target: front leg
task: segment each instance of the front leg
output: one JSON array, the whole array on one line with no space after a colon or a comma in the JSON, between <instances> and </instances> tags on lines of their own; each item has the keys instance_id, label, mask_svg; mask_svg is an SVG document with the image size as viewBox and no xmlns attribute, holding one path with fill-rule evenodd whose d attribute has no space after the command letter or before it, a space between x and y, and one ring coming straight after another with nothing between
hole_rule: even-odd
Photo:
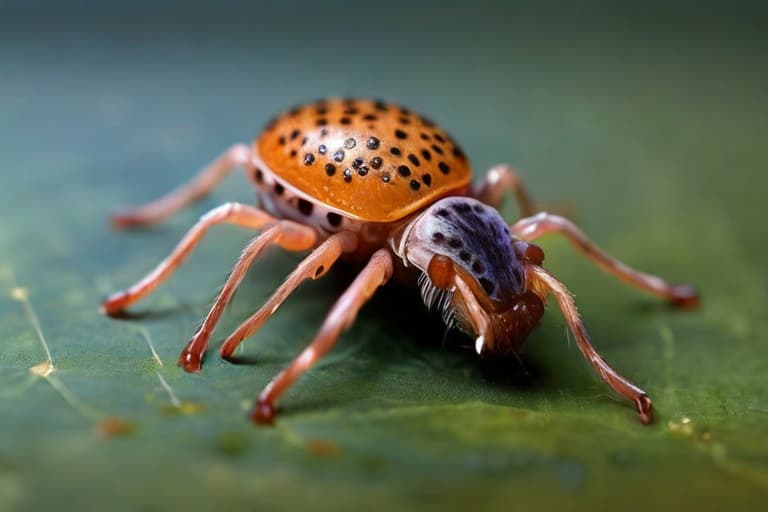
<instances>
[{"instance_id":1,"label":"front leg","mask_svg":"<svg viewBox=\"0 0 768 512\"><path fill-rule=\"evenodd\" d=\"M469 195L497 209L501 206L504 194L509 190L513 193L517 201L519 208L521 217L526 217L532 215L535 211L534 205L521 181L519 174L511 167L505 164L499 164L488 170L482 183L478 185L473 185Z\"/></svg>"},{"instance_id":2,"label":"front leg","mask_svg":"<svg viewBox=\"0 0 768 512\"><path fill-rule=\"evenodd\" d=\"M633 402L638 413L640 421L644 424L650 424L653 420L653 410L651 400L644 391L614 370L597 352L593 346L583 321L580 316L572 295L566 287L540 266L531 265L530 269L532 277L554 295L569 327L575 337L577 346L585 358L592 366L600 377L614 390L622 396Z\"/></svg>"},{"instance_id":3,"label":"front leg","mask_svg":"<svg viewBox=\"0 0 768 512\"><path fill-rule=\"evenodd\" d=\"M548 233L554 232L562 235L601 269L613 275L628 284L663 298L675 305L686 308L698 307L699 301L698 293L692 285L668 283L660 277L642 272L627 265L608 254L596 245L573 223L564 217L543 212L534 216L521 219L510 227L515 236L526 241L532 241Z\"/></svg>"}]
</instances>

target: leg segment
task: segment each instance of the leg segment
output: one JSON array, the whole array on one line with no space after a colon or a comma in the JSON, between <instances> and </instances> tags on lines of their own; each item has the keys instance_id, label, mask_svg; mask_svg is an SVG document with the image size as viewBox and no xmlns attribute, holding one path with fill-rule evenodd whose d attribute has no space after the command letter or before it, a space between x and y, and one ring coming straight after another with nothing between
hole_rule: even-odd
<instances>
[{"instance_id":1,"label":"leg segment","mask_svg":"<svg viewBox=\"0 0 768 512\"><path fill-rule=\"evenodd\" d=\"M343 330L350 326L360 308L373 294L377 288L388 281L393 271L393 264L389 251L382 249L374 253L366 266L333 306L312 343L295 359L291 365L275 377L263 390L251 415L253 421L267 425L273 421L275 402L289 387L296 380L320 358L332 348Z\"/></svg>"},{"instance_id":2,"label":"leg segment","mask_svg":"<svg viewBox=\"0 0 768 512\"><path fill-rule=\"evenodd\" d=\"M331 236L304 259L260 309L238 327L234 333L229 336L221 347L220 352L222 358L226 359L230 358L241 341L255 333L264 323L268 318L272 316L292 292L306 279L317 279L326 273L338 259L342 253L354 250L356 243L356 236L348 232L341 232Z\"/></svg>"},{"instance_id":3,"label":"leg segment","mask_svg":"<svg viewBox=\"0 0 768 512\"><path fill-rule=\"evenodd\" d=\"M138 207L130 208L114 213L111 218L112 225L118 228L128 228L155 223L166 218L180 210L192 202L203 197L218 183L236 167L246 165L250 154L250 148L244 144L235 144L191 180L168 194L156 200Z\"/></svg>"},{"instance_id":4,"label":"leg segment","mask_svg":"<svg viewBox=\"0 0 768 512\"><path fill-rule=\"evenodd\" d=\"M604 252L586 237L583 232L570 221L562 217L546 213L540 213L534 216L522 219L510 227L514 235L526 241L531 241L547 233L556 232L563 235L597 265L605 271L614 275L621 280L629 284L661 297L680 307L694 307L698 305L698 293L691 285L671 285L659 277L641 272L632 268Z\"/></svg>"},{"instance_id":5,"label":"leg segment","mask_svg":"<svg viewBox=\"0 0 768 512\"><path fill-rule=\"evenodd\" d=\"M227 203L214 209L202 216L198 222L190 229L168 257L161 262L158 266L140 281L126 290L115 293L106 299L102 306L102 311L109 315L114 315L151 293L158 285L164 281L173 273L196 246L202 237L210 227L219 224L228 223L252 229L261 229L268 225L278 222L275 218L255 207L238 203Z\"/></svg>"},{"instance_id":6,"label":"leg segment","mask_svg":"<svg viewBox=\"0 0 768 512\"><path fill-rule=\"evenodd\" d=\"M642 423L647 425L653 421L652 405L651 400L645 392L627 380L615 371L597 352L592 345L588 332L579 314L575 303L567 288L544 269L534 265L529 265L537 279L545 285L547 289L553 293L570 329L573 333L576 339L578 347L584 356L604 381L618 393L634 403Z\"/></svg>"},{"instance_id":7,"label":"leg segment","mask_svg":"<svg viewBox=\"0 0 768 512\"><path fill-rule=\"evenodd\" d=\"M202 359L212 333L225 308L250 267L263 250L270 245L278 245L288 250L295 251L307 250L313 247L317 240L317 235L312 228L290 221L282 220L267 228L262 234L255 238L247 245L224 285L220 293L201 326L179 356L178 364L188 372L200 371Z\"/></svg>"},{"instance_id":8,"label":"leg segment","mask_svg":"<svg viewBox=\"0 0 768 512\"><path fill-rule=\"evenodd\" d=\"M499 208L503 199L503 195L506 191L511 190L515 196L520 210L521 217L532 215L535 211L533 203L523 185L518 173L512 168L505 164L500 164L493 167L487 172L483 182L478 186L474 186L470 194L473 197L495 208Z\"/></svg>"}]
</instances>

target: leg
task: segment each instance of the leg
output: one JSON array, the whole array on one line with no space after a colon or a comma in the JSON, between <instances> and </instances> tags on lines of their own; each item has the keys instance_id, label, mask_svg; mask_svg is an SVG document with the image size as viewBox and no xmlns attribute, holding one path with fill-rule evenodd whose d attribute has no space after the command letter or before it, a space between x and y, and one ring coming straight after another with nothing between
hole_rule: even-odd
<instances>
[{"instance_id":1,"label":"leg","mask_svg":"<svg viewBox=\"0 0 768 512\"><path fill-rule=\"evenodd\" d=\"M529 265L537 279L547 287L554 295L570 329L573 333L576 339L578 347L584 356L606 383L618 393L634 403L639 414L640 419L643 424L650 424L653 419L651 400L645 392L627 380L610 367L604 359L597 353L592 344L585 326L579 314L573 298L566 287L541 267Z\"/></svg>"},{"instance_id":2,"label":"leg","mask_svg":"<svg viewBox=\"0 0 768 512\"><path fill-rule=\"evenodd\" d=\"M226 203L203 215L193 228L191 228L168 257L164 260L151 272L136 284L126 290L115 293L106 299L102 306L102 311L109 315L114 315L151 293L158 285L164 281L175 271L194 248L208 229L212 226L224 223L229 223L252 229L261 229L267 226L279 222L275 218L257 208L239 203ZM299 245L299 251L311 247L315 242L314 238ZM315 236L314 231L307 229L305 237Z\"/></svg>"},{"instance_id":3,"label":"leg","mask_svg":"<svg viewBox=\"0 0 768 512\"><path fill-rule=\"evenodd\" d=\"M506 191L511 190L517 200L520 211L522 217L532 215L535 211L532 201L527 193L517 172L512 168L504 164L500 164L493 167L488 171L482 184L478 186L473 186L470 195L483 202L497 209L501 204L503 199L503 195Z\"/></svg>"},{"instance_id":4,"label":"leg","mask_svg":"<svg viewBox=\"0 0 768 512\"><path fill-rule=\"evenodd\" d=\"M236 144L231 147L190 181L161 198L146 204L114 213L111 218L113 226L120 228L126 228L155 223L168 217L194 201L203 197L219 182L235 168L246 164L250 154L250 150L246 144Z\"/></svg>"},{"instance_id":5,"label":"leg","mask_svg":"<svg viewBox=\"0 0 768 512\"><path fill-rule=\"evenodd\" d=\"M251 415L253 421L267 425L273 421L275 402L286 390L296 380L320 358L332 348L343 330L351 324L360 308L373 294L377 288L388 281L393 271L393 264L389 251L382 249L374 253L366 266L334 305L312 343L295 359L291 365L275 377L263 390Z\"/></svg>"},{"instance_id":6,"label":"leg","mask_svg":"<svg viewBox=\"0 0 768 512\"><path fill-rule=\"evenodd\" d=\"M614 275L621 280L629 284L661 297L680 307L694 307L698 305L698 295L695 289L689 285L671 285L658 277L641 272L628 266L604 252L588 239L581 230L570 221L562 217L546 213L540 213L534 216L522 219L510 227L514 235L528 242L550 232L557 232L563 235L603 270Z\"/></svg>"},{"instance_id":7,"label":"leg","mask_svg":"<svg viewBox=\"0 0 768 512\"><path fill-rule=\"evenodd\" d=\"M221 317L225 308L250 267L265 248L271 245L278 245L288 250L297 251L308 250L316 244L317 235L312 228L291 221L281 220L267 229L247 245L226 281L220 293L200 327L181 353L178 362L187 372L201 371L202 358L214 329Z\"/></svg>"},{"instance_id":8,"label":"leg","mask_svg":"<svg viewBox=\"0 0 768 512\"><path fill-rule=\"evenodd\" d=\"M356 236L348 232L341 232L331 236L316 249L305 258L261 308L237 328L235 332L229 336L221 347L220 352L222 358L226 359L230 358L241 341L255 333L264 323L268 318L272 316L291 293L306 279L316 279L325 274L339 258L342 253L354 250L356 243Z\"/></svg>"}]
</instances>

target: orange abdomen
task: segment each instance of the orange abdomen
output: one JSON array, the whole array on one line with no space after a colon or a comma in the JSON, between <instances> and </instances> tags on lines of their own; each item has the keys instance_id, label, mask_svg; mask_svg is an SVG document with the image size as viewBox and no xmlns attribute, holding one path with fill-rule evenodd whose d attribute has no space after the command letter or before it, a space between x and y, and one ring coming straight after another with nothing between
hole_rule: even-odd
<instances>
[{"instance_id":1,"label":"orange abdomen","mask_svg":"<svg viewBox=\"0 0 768 512\"><path fill-rule=\"evenodd\" d=\"M429 120L397 105L372 100L330 99L292 109L272 121L256 141L254 149L272 173L308 196L352 218L372 222L389 222L401 219L444 196L464 194L471 180L471 168L463 152L448 134Z\"/></svg>"}]
</instances>

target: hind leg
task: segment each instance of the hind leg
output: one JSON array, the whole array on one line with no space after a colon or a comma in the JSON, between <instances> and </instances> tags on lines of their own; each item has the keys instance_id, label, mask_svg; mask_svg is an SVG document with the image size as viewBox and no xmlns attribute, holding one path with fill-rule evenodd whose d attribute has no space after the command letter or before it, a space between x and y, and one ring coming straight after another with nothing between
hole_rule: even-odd
<instances>
[{"instance_id":1,"label":"hind leg","mask_svg":"<svg viewBox=\"0 0 768 512\"><path fill-rule=\"evenodd\" d=\"M255 207L238 203L226 203L208 212L190 229L170 254L153 270L137 283L127 289L113 294L104 301L101 309L103 313L110 315L118 314L128 307L150 294L155 288L169 277L183 262L196 246L210 227L220 224L228 223L251 229L261 229L280 221L265 212ZM313 230L306 228L305 235L306 241L299 245L303 248L309 248L315 243L316 237Z\"/></svg>"},{"instance_id":2,"label":"hind leg","mask_svg":"<svg viewBox=\"0 0 768 512\"><path fill-rule=\"evenodd\" d=\"M250 148L244 144L235 144L213 162L198 173L193 179L164 196L156 200L137 207L126 208L114 213L111 217L111 223L118 228L128 228L153 224L168 217L177 212L189 204L205 196L217 184L235 168L246 164L250 155Z\"/></svg>"}]
</instances>

